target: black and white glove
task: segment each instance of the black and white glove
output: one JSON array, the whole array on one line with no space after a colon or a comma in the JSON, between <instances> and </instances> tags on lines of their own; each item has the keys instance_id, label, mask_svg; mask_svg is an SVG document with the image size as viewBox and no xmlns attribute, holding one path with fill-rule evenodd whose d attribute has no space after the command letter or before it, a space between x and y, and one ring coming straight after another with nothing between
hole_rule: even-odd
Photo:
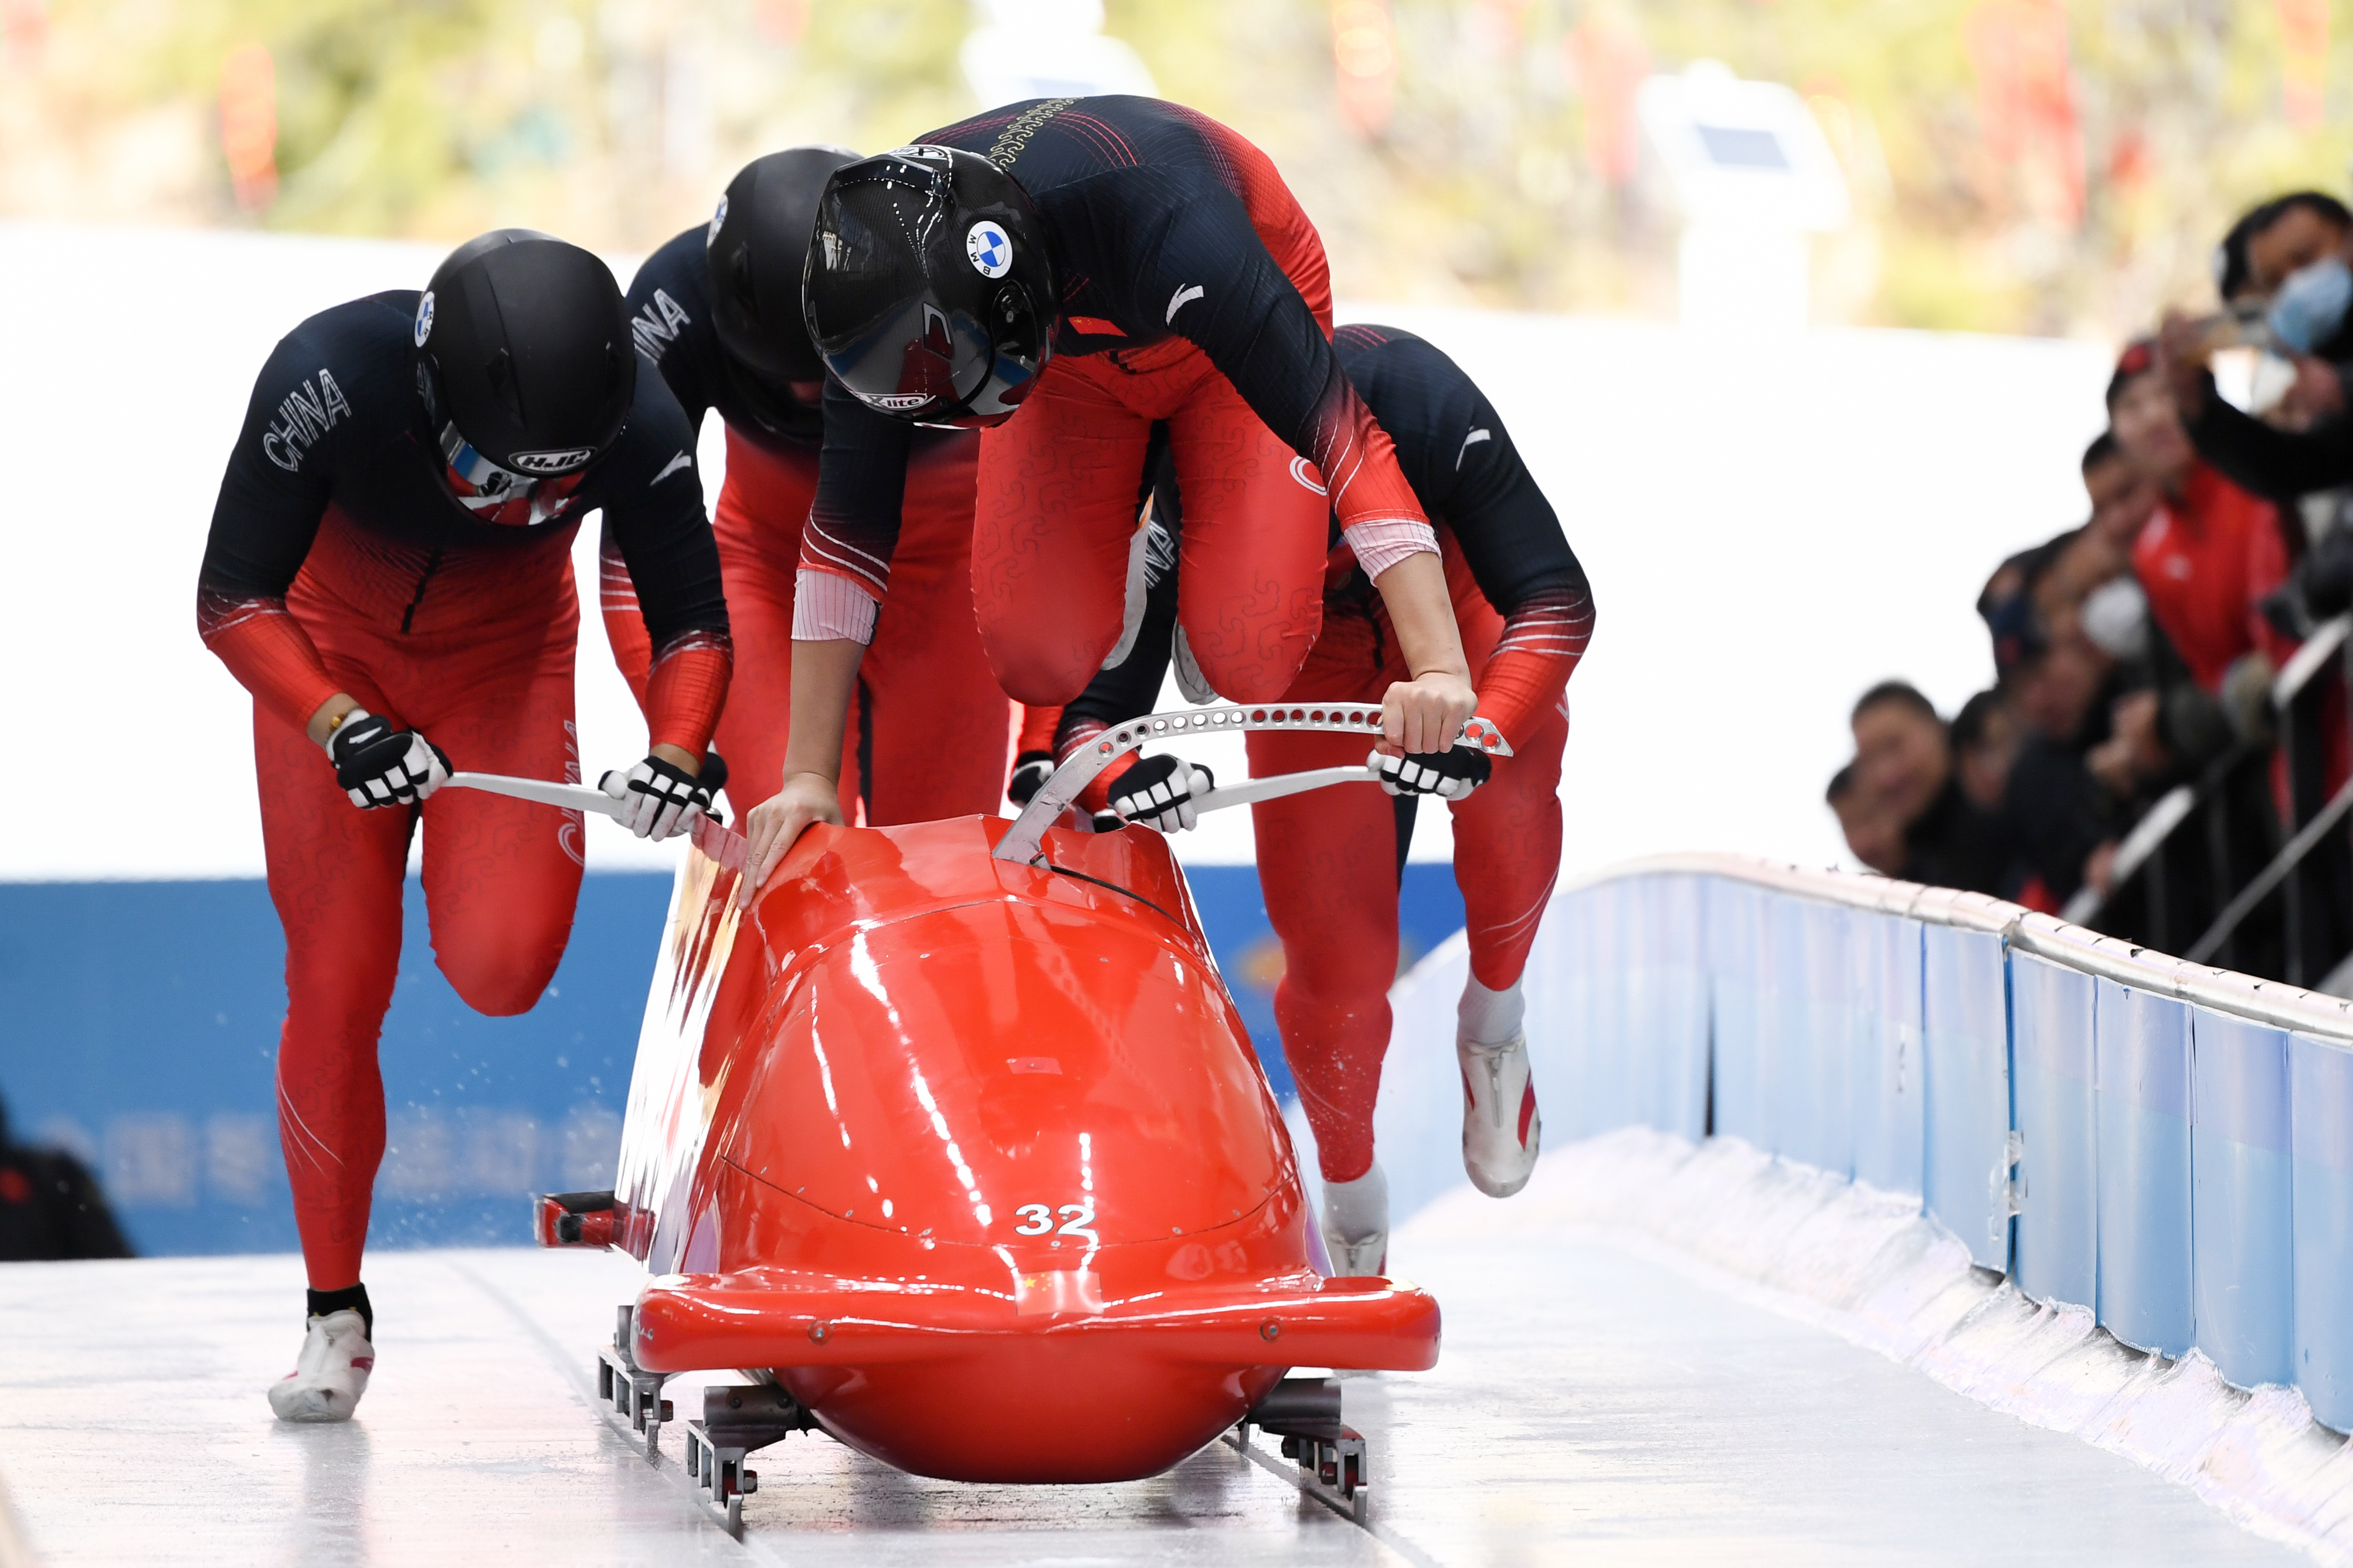
<instances>
[{"instance_id":1,"label":"black and white glove","mask_svg":"<svg viewBox=\"0 0 2353 1568\"><path fill-rule=\"evenodd\" d=\"M1142 758L1110 786L1109 806L1119 817L1168 832L1194 828L1198 818L1194 803L1215 788L1215 778L1208 767L1192 766L1174 755L1158 755Z\"/></svg>"},{"instance_id":2,"label":"black and white glove","mask_svg":"<svg viewBox=\"0 0 2353 1568\"><path fill-rule=\"evenodd\" d=\"M1040 751L1024 752L1017 759L1008 785L1007 797L1014 805L1027 807L1054 771L1056 765L1051 754Z\"/></svg>"},{"instance_id":3,"label":"black and white glove","mask_svg":"<svg viewBox=\"0 0 2353 1568\"><path fill-rule=\"evenodd\" d=\"M700 817L712 807L712 787L663 758L650 755L626 772L607 771L598 785L604 793L626 804L627 810L617 819L638 836L656 842L690 831Z\"/></svg>"},{"instance_id":4,"label":"black and white glove","mask_svg":"<svg viewBox=\"0 0 2353 1568\"><path fill-rule=\"evenodd\" d=\"M342 717L323 746L335 768L337 782L355 806L364 809L391 805L412 805L425 799L448 779L454 770L446 754L413 730L396 730L387 720L354 706Z\"/></svg>"},{"instance_id":5,"label":"black and white glove","mask_svg":"<svg viewBox=\"0 0 2353 1568\"><path fill-rule=\"evenodd\" d=\"M1445 752L1387 756L1377 751L1368 756L1367 766L1379 773L1382 789L1389 795L1434 795L1451 801L1462 800L1491 778L1492 768L1488 755L1479 747L1459 743Z\"/></svg>"}]
</instances>

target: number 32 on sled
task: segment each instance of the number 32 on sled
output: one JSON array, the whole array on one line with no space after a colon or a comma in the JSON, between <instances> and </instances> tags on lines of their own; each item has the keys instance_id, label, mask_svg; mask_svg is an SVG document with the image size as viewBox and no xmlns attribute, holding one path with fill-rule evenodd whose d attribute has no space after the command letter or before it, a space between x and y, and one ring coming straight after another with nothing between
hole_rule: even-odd
<instances>
[{"instance_id":1,"label":"number 32 on sled","mask_svg":"<svg viewBox=\"0 0 2353 1568\"><path fill-rule=\"evenodd\" d=\"M816 1424L852 1447L919 1475L990 1482L1102 1482L1155 1475L1247 1417L1283 1434L1275 1408L1301 1403L1297 1379L1270 1401L1290 1366L1426 1371L1439 1354L1439 1308L1425 1291L1381 1277L1326 1278L1289 1139L1163 838L1139 827L1102 834L1045 830L1034 861L993 856L1006 821L968 818L886 829L811 828L749 910L733 907L738 872L698 851L681 873L633 1080L617 1192L544 1200L542 1240L625 1247L651 1269L619 1354L657 1399L661 1375L700 1367L756 1368ZM1305 1422L1298 1440L1341 1434L1335 1407Z\"/></svg>"}]
</instances>

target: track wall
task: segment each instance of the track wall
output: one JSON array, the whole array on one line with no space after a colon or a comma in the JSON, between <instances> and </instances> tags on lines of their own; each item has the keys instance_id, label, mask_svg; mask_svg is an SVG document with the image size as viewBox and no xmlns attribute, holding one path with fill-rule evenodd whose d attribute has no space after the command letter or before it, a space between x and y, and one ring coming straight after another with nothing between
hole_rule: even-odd
<instances>
[{"instance_id":1,"label":"track wall","mask_svg":"<svg viewBox=\"0 0 2353 1568\"><path fill-rule=\"evenodd\" d=\"M2185 963L1989 899L1844 874L1802 872L1724 855L1641 862L1561 890L1549 910L1528 973L1528 1029L1548 1144L1639 1124L1695 1139L1715 1132L1912 1200L2033 1299L2089 1308L2119 1341L2173 1358L2198 1348L2238 1387L2295 1383L2324 1425L2353 1431L2353 1003ZM1393 996L1398 1022L1376 1124L1398 1219L1461 1181L1451 1014L1466 967L1460 940L1432 953Z\"/></svg>"}]
</instances>

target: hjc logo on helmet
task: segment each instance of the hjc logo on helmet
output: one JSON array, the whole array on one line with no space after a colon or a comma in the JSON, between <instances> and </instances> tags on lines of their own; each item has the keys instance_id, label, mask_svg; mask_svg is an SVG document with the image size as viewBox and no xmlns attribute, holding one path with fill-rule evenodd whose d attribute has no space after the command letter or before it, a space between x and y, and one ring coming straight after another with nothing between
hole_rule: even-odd
<instances>
[{"instance_id":1,"label":"hjc logo on helmet","mask_svg":"<svg viewBox=\"0 0 2353 1568\"><path fill-rule=\"evenodd\" d=\"M414 345L421 349L429 338L435 320L435 297L432 290L426 290L421 296L415 319L414 333Z\"/></svg>"},{"instance_id":2,"label":"hjc logo on helmet","mask_svg":"<svg viewBox=\"0 0 2353 1568\"><path fill-rule=\"evenodd\" d=\"M587 446L562 450L517 452L510 455L505 466L518 472L533 475L546 475L562 473L585 465L595 456L596 449Z\"/></svg>"}]
</instances>

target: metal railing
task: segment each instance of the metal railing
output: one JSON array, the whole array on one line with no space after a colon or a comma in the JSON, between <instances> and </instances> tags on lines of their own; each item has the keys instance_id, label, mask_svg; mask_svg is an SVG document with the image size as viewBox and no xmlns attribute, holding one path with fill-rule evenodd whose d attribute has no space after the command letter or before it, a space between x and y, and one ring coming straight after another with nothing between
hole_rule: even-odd
<instances>
[{"instance_id":1,"label":"metal railing","mask_svg":"<svg viewBox=\"0 0 2353 1568\"><path fill-rule=\"evenodd\" d=\"M2207 962L2271 976L2300 987L2344 984L2353 972L2353 783L2328 790L2333 757L2341 768L2348 736L2348 693L2353 691L2353 616L2346 614L2316 630L2275 677L2269 695L2278 738L2271 746L2242 742L2207 768L2197 781L2169 790L2141 817L2120 846L2105 896L2087 887L2072 899L2062 918Z\"/></svg>"}]
</instances>

